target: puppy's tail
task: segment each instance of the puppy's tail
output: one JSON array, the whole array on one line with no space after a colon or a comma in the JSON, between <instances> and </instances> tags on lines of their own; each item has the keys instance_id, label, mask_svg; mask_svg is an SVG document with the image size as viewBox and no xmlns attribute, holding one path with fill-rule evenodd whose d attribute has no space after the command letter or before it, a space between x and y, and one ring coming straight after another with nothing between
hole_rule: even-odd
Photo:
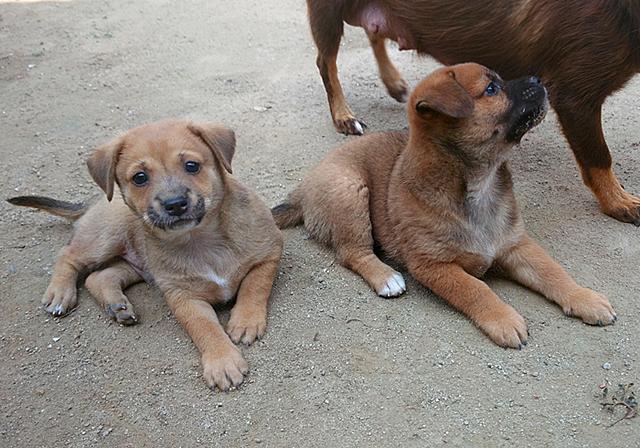
<instances>
[{"instance_id":1,"label":"puppy's tail","mask_svg":"<svg viewBox=\"0 0 640 448\"><path fill-rule=\"evenodd\" d=\"M271 211L277 225L281 229L295 226L303 222L303 213L301 205L293 201L292 202L290 197L289 200L272 208Z\"/></svg>"},{"instance_id":2,"label":"puppy's tail","mask_svg":"<svg viewBox=\"0 0 640 448\"><path fill-rule=\"evenodd\" d=\"M58 216L74 221L80 218L85 213L88 208L84 203L73 203L40 196L19 196L7 199L8 202L14 205L34 208L39 209Z\"/></svg>"}]
</instances>

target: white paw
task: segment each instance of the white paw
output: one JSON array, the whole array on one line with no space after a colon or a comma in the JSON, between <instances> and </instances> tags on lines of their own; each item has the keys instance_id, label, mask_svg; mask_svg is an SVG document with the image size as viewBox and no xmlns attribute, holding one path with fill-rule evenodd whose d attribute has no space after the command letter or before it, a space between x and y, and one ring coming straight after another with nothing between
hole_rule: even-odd
<instances>
[{"instance_id":1,"label":"white paw","mask_svg":"<svg viewBox=\"0 0 640 448\"><path fill-rule=\"evenodd\" d=\"M406 285L404 279L401 274L396 272L387 279L382 289L378 291L378 295L387 298L392 297L396 297L400 295L406 291Z\"/></svg>"}]
</instances>

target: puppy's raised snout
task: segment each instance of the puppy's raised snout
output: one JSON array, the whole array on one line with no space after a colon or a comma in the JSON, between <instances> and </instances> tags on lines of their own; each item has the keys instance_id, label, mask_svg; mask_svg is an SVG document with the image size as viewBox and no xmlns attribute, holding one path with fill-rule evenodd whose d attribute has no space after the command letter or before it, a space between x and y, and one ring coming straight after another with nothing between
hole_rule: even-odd
<instances>
[{"instance_id":1,"label":"puppy's raised snout","mask_svg":"<svg viewBox=\"0 0 640 448\"><path fill-rule=\"evenodd\" d=\"M189 205L189 199L185 196L176 196L163 201L162 205L164 209L169 215L174 216L180 216L184 214L187 210Z\"/></svg>"}]
</instances>

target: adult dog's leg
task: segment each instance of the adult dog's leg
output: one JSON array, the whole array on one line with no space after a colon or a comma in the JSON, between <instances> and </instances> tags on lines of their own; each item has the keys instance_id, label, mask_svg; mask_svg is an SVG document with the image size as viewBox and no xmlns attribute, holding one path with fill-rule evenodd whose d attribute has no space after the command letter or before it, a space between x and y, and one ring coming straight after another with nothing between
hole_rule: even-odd
<instances>
[{"instance_id":1,"label":"adult dog's leg","mask_svg":"<svg viewBox=\"0 0 640 448\"><path fill-rule=\"evenodd\" d=\"M346 134L362 135L364 131L364 124L356 119L352 111L346 102L338 76L337 59L340 41L343 33L343 20L334 2L319 0L307 0L310 25L313 37L318 50L318 54L316 62L324 84L334 125L339 132Z\"/></svg>"},{"instance_id":2,"label":"adult dog's leg","mask_svg":"<svg viewBox=\"0 0 640 448\"><path fill-rule=\"evenodd\" d=\"M603 134L601 119L601 104L583 107L574 104L566 105L561 102L554 105L564 132L570 144L581 171L584 183L590 188L597 199L603 212L621 221L640 226L640 199L626 192L620 184L612 168L612 159Z\"/></svg>"},{"instance_id":3,"label":"adult dog's leg","mask_svg":"<svg viewBox=\"0 0 640 448\"><path fill-rule=\"evenodd\" d=\"M399 102L406 102L408 94L408 85L389 58L385 43L385 39L375 34L367 33L378 65L380 76L387 89L389 95Z\"/></svg>"}]
</instances>

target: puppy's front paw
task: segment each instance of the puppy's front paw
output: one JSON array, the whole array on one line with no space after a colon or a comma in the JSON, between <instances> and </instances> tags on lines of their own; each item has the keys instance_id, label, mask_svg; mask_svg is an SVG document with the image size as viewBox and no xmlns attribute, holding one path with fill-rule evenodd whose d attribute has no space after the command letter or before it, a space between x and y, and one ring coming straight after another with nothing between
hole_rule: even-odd
<instances>
[{"instance_id":1,"label":"puppy's front paw","mask_svg":"<svg viewBox=\"0 0 640 448\"><path fill-rule=\"evenodd\" d=\"M118 323L124 325L135 325L138 321L137 317L134 312L132 305L129 303L116 303L114 304L107 304L105 307L107 314Z\"/></svg>"},{"instance_id":2,"label":"puppy's front paw","mask_svg":"<svg viewBox=\"0 0 640 448\"><path fill-rule=\"evenodd\" d=\"M504 304L500 309L487 311L482 317L476 320L477 325L498 345L502 347L520 349L527 344L528 330L523 317L509 305Z\"/></svg>"},{"instance_id":3,"label":"puppy's front paw","mask_svg":"<svg viewBox=\"0 0 640 448\"><path fill-rule=\"evenodd\" d=\"M45 310L54 316L63 316L76 306L77 302L77 291L74 283L68 284L60 283L53 281L49 284L41 302Z\"/></svg>"},{"instance_id":4,"label":"puppy's front paw","mask_svg":"<svg viewBox=\"0 0 640 448\"><path fill-rule=\"evenodd\" d=\"M241 343L248 345L252 344L255 340L261 338L264 334L266 330L266 314L261 311L256 311L252 312L247 310L239 310L235 308L231 311L231 315L226 327L226 332L234 343Z\"/></svg>"},{"instance_id":5,"label":"puppy's front paw","mask_svg":"<svg viewBox=\"0 0 640 448\"><path fill-rule=\"evenodd\" d=\"M564 313L568 316L578 317L588 324L601 326L613 324L618 319L609 301L603 296L587 288L581 287L571 294L563 308Z\"/></svg>"},{"instance_id":6,"label":"puppy's front paw","mask_svg":"<svg viewBox=\"0 0 640 448\"><path fill-rule=\"evenodd\" d=\"M230 343L224 349L209 353L202 354L203 376L210 388L215 389L216 387L222 391L227 391L232 387L238 387L243 381L245 376L248 372L248 365L237 348Z\"/></svg>"}]
</instances>

